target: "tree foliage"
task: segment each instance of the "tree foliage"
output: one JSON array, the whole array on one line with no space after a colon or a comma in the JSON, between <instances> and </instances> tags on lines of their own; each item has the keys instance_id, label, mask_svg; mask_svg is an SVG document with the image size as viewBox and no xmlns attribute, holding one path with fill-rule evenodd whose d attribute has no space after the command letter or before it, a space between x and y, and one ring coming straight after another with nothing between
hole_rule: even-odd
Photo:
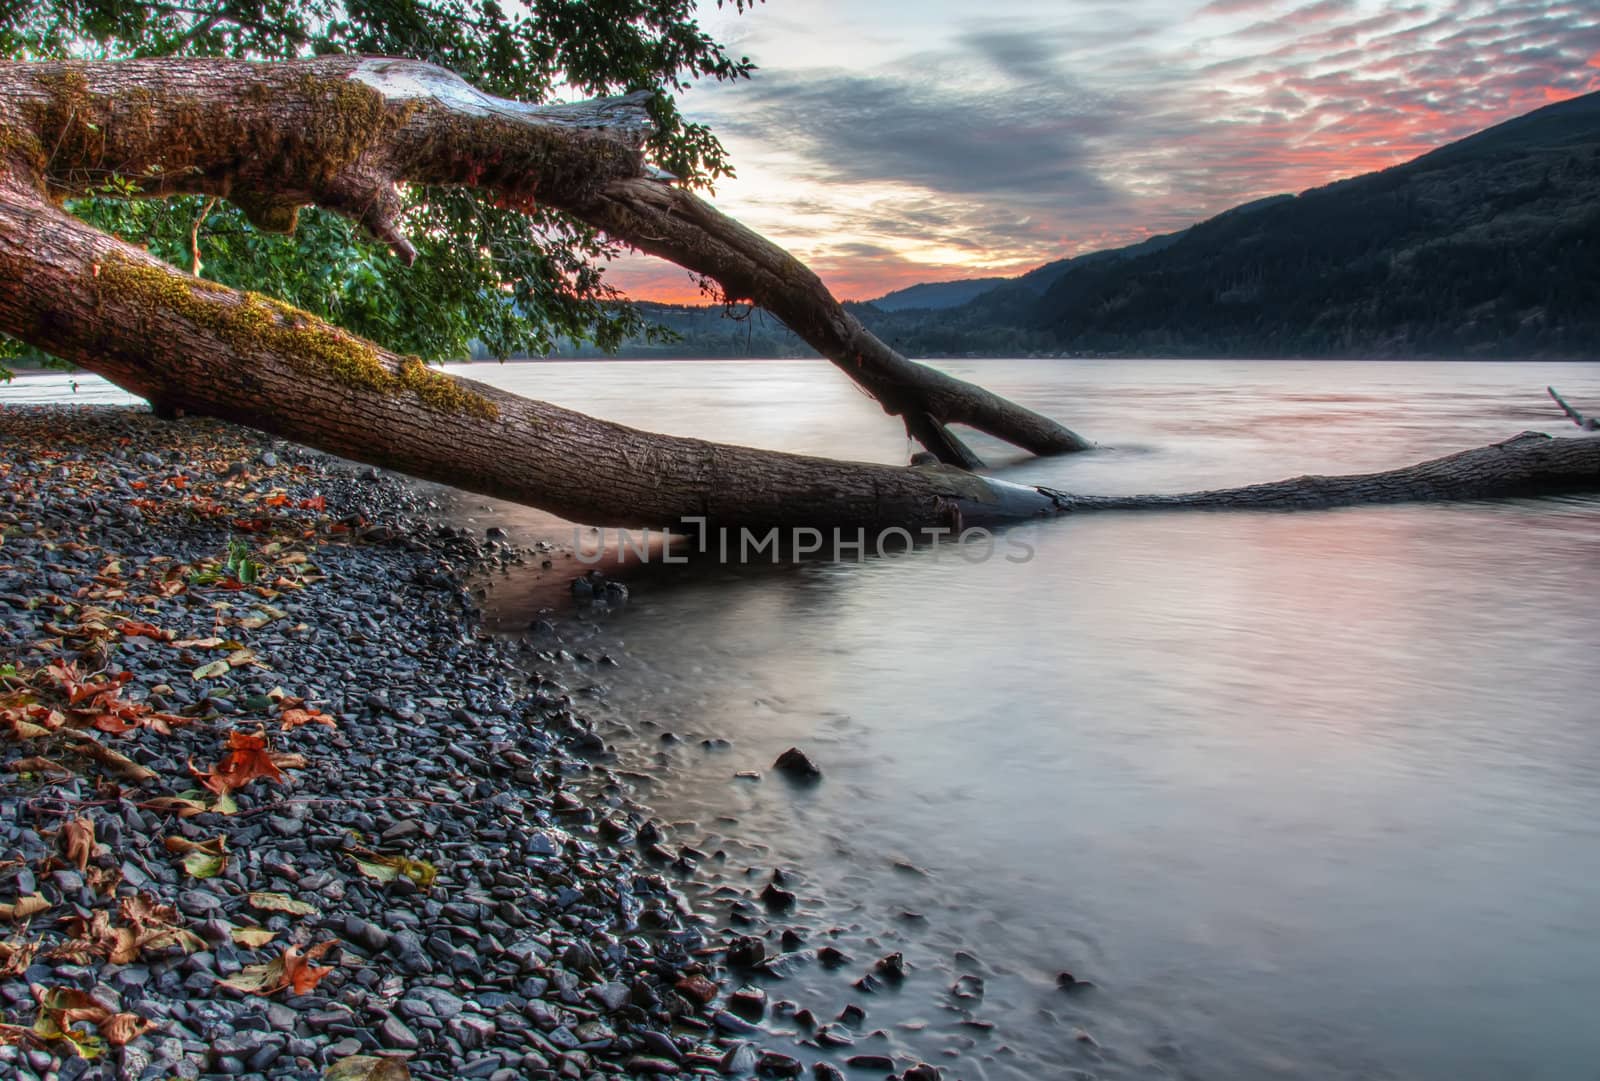
<instances>
[{"instance_id":1,"label":"tree foliage","mask_svg":"<svg viewBox=\"0 0 1600 1081\"><path fill-rule=\"evenodd\" d=\"M698 81L746 78L753 67L700 30L691 0L216 0L45 0L0 13L0 57L15 59L215 56L268 59L351 53L407 57L440 64L493 94L534 103L649 90L658 129L650 148L653 161L691 184L705 185L733 171L715 135L680 114L675 97ZM121 199L141 178L116 176L99 197L72 202L68 209L98 226L221 283L269 293L396 350L435 360L466 355L474 339L492 356L548 352L563 339L589 341L606 350L646 329L633 307L617 303L600 266L617 249L591 229L555 211L524 214L499 208L469 190L418 187L407 192L406 228L420 254L409 269L358 227L334 214L308 208L292 238L259 232L231 204L194 197L159 202ZM755 0L718 0L742 11Z\"/></svg>"}]
</instances>

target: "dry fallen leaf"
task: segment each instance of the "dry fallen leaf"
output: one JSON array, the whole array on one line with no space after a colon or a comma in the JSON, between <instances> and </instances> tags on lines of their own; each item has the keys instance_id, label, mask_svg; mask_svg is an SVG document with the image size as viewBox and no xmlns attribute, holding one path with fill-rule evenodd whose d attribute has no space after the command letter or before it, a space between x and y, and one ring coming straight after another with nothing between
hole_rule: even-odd
<instances>
[{"instance_id":1,"label":"dry fallen leaf","mask_svg":"<svg viewBox=\"0 0 1600 1081\"><path fill-rule=\"evenodd\" d=\"M52 905L38 892L20 897L17 901L10 903L0 903L0 918L15 922L23 920L48 910Z\"/></svg>"},{"instance_id":2,"label":"dry fallen leaf","mask_svg":"<svg viewBox=\"0 0 1600 1081\"><path fill-rule=\"evenodd\" d=\"M309 903L291 898L285 894L272 892L252 892L247 895L248 903L257 910L301 916L318 914L317 908Z\"/></svg>"},{"instance_id":3,"label":"dry fallen leaf","mask_svg":"<svg viewBox=\"0 0 1600 1081\"><path fill-rule=\"evenodd\" d=\"M192 680L199 681L216 678L226 674L230 671L231 666L228 660L217 660L195 669L192 673Z\"/></svg>"},{"instance_id":4,"label":"dry fallen leaf","mask_svg":"<svg viewBox=\"0 0 1600 1081\"><path fill-rule=\"evenodd\" d=\"M103 1049L103 1045L122 1046L157 1027L155 1022L131 1013L115 1013L82 990L64 987L45 987L36 984L33 989L39 1005L39 1014L33 1029L34 1033L46 1040L69 1040L79 1055L85 1058L96 1058ZM97 1038L78 1031L73 1026L85 1023L96 1027L101 1035Z\"/></svg>"},{"instance_id":5,"label":"dry fallen leaf","mask_svg":"<svg viewBox=\"0 0 1600 1081\"><path fill-rule=\"evenodd\" d=\"M412 1076L404 1060L399 1058L379 1056L355 1055L337 1061L329 1065L324 1072L322 1081L411 1081Z\"/></svg>"},{"instance_id":6,"label":"dry fallen leaf","mask_svg":"<svg viewBox=\"0 0 1600 1081\"><path fill-rule=\"evenodd\" d=\"M221 874L227 867L226 838L222 834L205 841L197 842L178 836L167 837L164 842L167 851L184 855L183 864L188 874L196 879L207 879Z\"/></svg>"},{"instance_id":7,"label":"dry fallen leaf","mask_svg":"<svg viewBox=\"0 0 1600 1081\"><path fill-rule=\"evenodd\" d=\"M75 866L80 873L85 872L89 860L93 854L96 842L94 823L86 816L80 816L67 823L61 828L59 841L67 860Z\"/></svg>"},{"instance_id":8,"label":"dry fallen leaf","mask_svg":"<svg viewBox=\"0 0 1600 1081\"><path fill-rule=\"evenodd\" d=\"M157 641L170 642L175 636L173 632L164 630L146 621L123 621L117 628L123 637L147 637Z\"/></svg>"},{"instance_id":9,"label":"dry fallen leaf","mask_svg":"<svg viewBox=\"0 0 1600 1081\"><path fill-rule=\"evenodd\" d=\"M145 893L121 899L118 912L122 925L113 924L108 910L97 909L87 917L74 917L66 921L65 928L71 939L50 952L53 959L72 959L82 964L97 956L116 964L133 964L145 950L158 951L174 945L191 954L206 949L206 944L196 934L177 926L178 918L176 910L170 906L162 905Z\"/></svg>"},{"instance_id":10,"label":"dry fallen leaf","mask_svg":"<svg viewBox=\"0 0 1600 1081\"><path fill-rule=\"evenodd\" d=\"M339 943L335 938L305 950L289 944L278 957L269 962L245 966L236 976L218 980L219 984L247 994L270 995L280 990L291 989L297 994L310 994L324 978L333 971L333 967L320 967L312 963Z\"/></svg>"},{"instance_id":11,"label":"dry fallen leaf","mask_svg":"<svg viewBox=\"0 0 1600 1081\"><path fill-rule=\"evenodd\" d=\"M181 819L205 812L208 808L203 801L179 796L159 796L139 804L140 808L166 813L176 813Z\"/></svg>"},{"instance_id":12,"label":"dry fallen leaf","mask_svg":"<svg viewBox=\"0 0 1600 1081\"><path fill-rule=\"evenodd\" d=\"M46 779L54 781L66 781L76 776L71 769L52 759L41 756L33 756L19 759L6 764L5 769L16 774L35 773L43 774Z\"/></svg>"},{"instance_id":13,"label":"dry fallen leaf","mask_svg":"<svg viewBox=\"0 0 1600 1081\"><path fill-rule=\"evenodd\" d=\"M277 937L278 932L259 927L247 926L232 928L230 932L231 937L235 944L250 949L258 949L268 944Z\"/></svg>"},{"instance_id":14,"label":"dry fallen leaf","mask_svg":"<svg viewBox=\"0 0 1600 1081\"><path fill-rule=\"evenodd\" d=\"M282 711L280 715L280 722L281 730L288 731L307 724L316 723L325 725L329 727L337 727L335 721L329 716L314 708L290 708Z\"/></svg>"},{"instance_id":15,"label":"dry fallen leaf","mask_svg":"<svg viewBox=\"0 0 1600 1081\"><path fill-rule=\"evenodd\" d=\"M30 966L39 944L15 937L3 941L0 941L0 978L13 978L22 976Z\"/></svg>"},{"instance_id":16,"label":"dry fallen leaf","mask_svg":"<svg viewBox=\"0 0 1600 1081\"><path fill-rule=\"evenodd\" d=\"M391 882L401 875L408 877L424 890L432 887L437 875L437 870L431 863L402 856L387 855L355 847L349 851L361 873L384 883Z\"/></svg>"},{"instance_id":17,"label":"dry fallen leaf","mask_svg":"<svg viewBox=\"0 0 1600 1081\"><path fill-rule=\"evenodd\" d=\"M285 781L281 768L299 768L305 765L303 756L273 753L262 727L256 733L248 733L236 730L229 733L225 744L226 752L221 761L210 771L202 772L190 762L190 770L206 788L221 796L243 787L257 778L264 778L279 782Z\"/></svg>"},{"instance_id":18,"label":"dry fallen leaf","mask_svg":"<svg viewBox=\"0 0 1600 1081\"><path fill-rule=\"evenodd\" d=\"M136 783L154 779L157 775L155 772L137 764L125 756L91 739L84 739L72 745L75 751L100 763L109 771L125 780Z\"/></svg>"}]
</instances>

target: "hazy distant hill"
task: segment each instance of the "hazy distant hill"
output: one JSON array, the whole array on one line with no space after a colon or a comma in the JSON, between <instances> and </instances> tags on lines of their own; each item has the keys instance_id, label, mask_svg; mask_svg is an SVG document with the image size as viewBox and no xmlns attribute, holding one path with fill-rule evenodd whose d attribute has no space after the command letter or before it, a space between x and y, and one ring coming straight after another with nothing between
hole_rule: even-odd
<instances>
[{"instance_id":1,"label":"hazy distant hill","mask_svg":"<svg viewBox=\"0 0 1600 1081\"><path fill-rule=\"evenodd\" d=\"M934 310L957 306L965 303L997 286L1010 280L1002 276L931 283L922 283L889 293L868 303L882 311L897 311L909 309Z\"/></svg>"},{"instance_id":2,"label":"hazy distant hill","mask_svg":"<svg viewBox=\"0 0 1600 1081\"><path fill-rule=\"evenodd\" d=\"M1591 94L1517 118L1391 169L1236 208L1182 232L1137 246L1049 265L946 310L887 312L861 305L857 314L902 351L914 354L1051 352L1178 355L1477 356L1593 356L1600 353L1600 94Z\"/></svg>"}]
</instances>

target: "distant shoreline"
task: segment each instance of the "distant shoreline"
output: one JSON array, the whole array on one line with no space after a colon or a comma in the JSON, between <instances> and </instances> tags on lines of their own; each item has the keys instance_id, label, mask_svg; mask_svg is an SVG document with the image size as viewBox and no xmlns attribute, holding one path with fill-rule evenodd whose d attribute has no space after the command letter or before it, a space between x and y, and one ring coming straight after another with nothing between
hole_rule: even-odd
<instances>
[{"instance_id":1,"label":"distant shoreline","mask_svg":"<svg viewBox=\"0 0 1600 1081\"><path fill-rule=\"evenodd\" d=\"M1382 357L1252 357L1218 356L1211 357L1165 356L1030 357L1000 355L969 357L909 357L917 363L1010 361L1031 360L1065 363L1111 361L1134 363L1353 363L1370 364L1415 363L1481 364L1591 364L1600 362L1600 352L1592 357L1446 357L1424 356ZM573 364L711 362L768 363L786 361L821 361L819 357L616 356L612 357L514 357L499 361L493 360L445 361L442 366L451 369L479 367L502 364ZM88 369L11 368L14 380L21 381L50 376L99 376Z\"/></svg>"}]
</instances>

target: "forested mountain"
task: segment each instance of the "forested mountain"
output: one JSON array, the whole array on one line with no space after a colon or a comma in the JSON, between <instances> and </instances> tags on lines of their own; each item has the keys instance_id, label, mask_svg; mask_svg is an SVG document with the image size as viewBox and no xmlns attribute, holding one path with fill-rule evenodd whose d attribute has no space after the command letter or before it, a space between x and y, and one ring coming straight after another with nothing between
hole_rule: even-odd
<instances>
[{"instance_id":1,"label":"forested mountain","mask_svg":"<svg viewBox=\"0 0 1600 1081\"><path fill-rule=\"evenodd\" d=\"M1540 109L1391 169L1236 208L1184 231L1140 246L1050 265L947 310L886 312L862 305L857 314L898 349L911 354L1052 352L1179 355L1296 356L1593 356L1600 353L1600 93ZM1030 287L1042 273L1051 278L1042 293Z\"/></svg>"},{"instance_id":2,"label":"forested mountain","mask_svg":"<svg viewBox=\"0 0 1600 1081\"><path fill-rule=\"evenodd\" d=\"M1452 357L1600 357L1600 93L1548 106L1441 148L1406 164L1292 195L1279 195L1241 205L1186 230L1043 265L1017 278L924 283L849 308L892 346L912 356L1053 354L1205 356ZM672 343L629 342L625 356L801 356L811 351L779 322L759 311L642 304L641 315L679 335Z\"/></svg>"}]
</instances>

